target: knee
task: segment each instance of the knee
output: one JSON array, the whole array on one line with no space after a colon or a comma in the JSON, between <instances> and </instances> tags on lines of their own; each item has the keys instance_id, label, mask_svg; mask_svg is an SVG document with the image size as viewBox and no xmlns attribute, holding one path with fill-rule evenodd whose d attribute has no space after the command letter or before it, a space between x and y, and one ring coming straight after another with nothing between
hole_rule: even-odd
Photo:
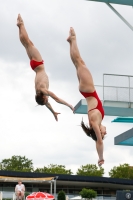
<instances>
[{"instance_id":1,"label":"knee","mask_svg":"<svg viewBox=\"0 0 133 200\"><path fill-rule=\"evenodd\" d=\"M33 47L33 44L29 38L26 38L22 35L20 35L20 40L25 47L31 46L32 45Z\"/></svg>"},{"instance_id":2,"label":"knee","mask_svg":"<svg viewBox=\"0 0 133 200\"><path fill-rule=\"evenodd\" d=\"M80 59L80 63L83 65L85 65L85 63L81 57Z\"/></svg>"},{"instance_id":3,"label":"knee","mask_svg":"<svg viewBox=\"0 0 133 200\"><path fill-rule=\"evenodd\" d=\"M86 64L85 63L81 57L77 57L75 60L75 64L78 68L78 66L82 66Z\"/></svg>"}]
</instances>

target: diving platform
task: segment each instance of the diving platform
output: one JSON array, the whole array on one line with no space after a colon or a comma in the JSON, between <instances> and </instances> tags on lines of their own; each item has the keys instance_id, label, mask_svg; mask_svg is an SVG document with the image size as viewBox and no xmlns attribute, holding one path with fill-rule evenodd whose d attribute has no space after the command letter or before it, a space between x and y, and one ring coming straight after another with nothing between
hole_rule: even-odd
<instances>
[{"instance_id":1,"label":"diving platform","mask_svg":"<svg viewBox=\"0 0 133 200\"><path fill-rule=\"evenodd\" d=\"M133 146L133 128L119 135L114 138L114 144L117 145L132 146Z\"/></svg>"},{"instance_id":2,"label":"diving platform","mask_svg":"<svg viewBox=\"0 0 133 200\"><path fill-rule=\"evenodd\" d=\"M133 76L126 75L108 74L103 74L103 84L102 86L96 85L95 87L99 97L101 99L103 106L105 114L105 115L110 116L129 117L133 117ZM87 102L86 104L86 99L82 99L76 104L75 109L75 114L86 114L88 113Z\"/></svg>"},{"instance_id":3,"label":"diving platform","mask_svg":"<svg viewBox=\"0 0 133 200\"><path fill-rule=\"evenodd\" d=\"M130 108L128 102L114 101L105 101L103 102L102 100L104 111L106 116L116 116L129 117L133 117L133 103L130 104ZM87 114L88 112L87 104L85 99L81 99L77 104L75 107L75 113L78 114Z\"/></svg>"},{"instance_id":4,"label":"diving platform","mask_svg":"<svg viewBox=\"0 0 133 200\"><path fill-rule=\"evenodd\" d=\"M90 0L92 1L101 2L108 3L119 4L124 5L133 6L133 0Z\"/></svg>"},{"instance_id":5,"label":"diving platform","mask_svg":"<svg viewBox=\"0 0 133 200\"><path fill-rule=\"evenodd\" d=\"M118 117L111 122L114 122L119 123L117 122L122 123L133 123L133 117Z\"/></svg>"}]
</instances>

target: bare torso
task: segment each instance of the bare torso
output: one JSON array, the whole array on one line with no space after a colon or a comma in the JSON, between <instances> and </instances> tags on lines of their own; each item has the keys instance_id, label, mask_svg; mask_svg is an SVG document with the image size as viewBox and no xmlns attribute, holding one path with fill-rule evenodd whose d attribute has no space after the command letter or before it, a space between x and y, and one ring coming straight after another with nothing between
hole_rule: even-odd
<instances>
[{"instance_id":1,"label":"bare torso","mask_svg":"<svg viewBox=\"0 0 133 200\"><path fill-rule=\"evenodd\" d=\"M100 126L102 120L102 116L99 110L97 109L95 109L94 108L96 108L98 103L97 99L94 97L87 97L86 99L88 110L88 116L88 117L91 122L92 117L94 119L95 117L95 119ZM89 110L92 110L91 111L89 111ZM93 110L90 109L94 109Z\"/></svg>"},{"instance_id":2,"label":"bare torso","mask_svg":"<svg viewBox=\"0 0 133 200\"><path fill-rule=\"evenodd\" d=\"M34 69L35 73L36 71L35 83L35 87L36 93L42 91L42 89L44 89L48 90L49 86L49 80L44 68L44 65L41 65Z\"/></svg>"}]
</instances>

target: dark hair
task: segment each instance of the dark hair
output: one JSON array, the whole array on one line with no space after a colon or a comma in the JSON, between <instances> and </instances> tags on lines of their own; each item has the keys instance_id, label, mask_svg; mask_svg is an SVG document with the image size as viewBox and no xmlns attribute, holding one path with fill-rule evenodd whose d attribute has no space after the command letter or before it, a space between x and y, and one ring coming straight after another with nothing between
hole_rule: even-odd
<instances>
[{"instance_id":1,"label":"dark hair","mask_svg":"<svg viewBox=\"0 0 133 200\"><path fill-rule=\"evenodd\" d=\"M81 122L81 126L83 130L86 134L86 135L90 137L95 141L97 141L97 138L95 133L93 129L94 128L91 128L84 124L83 119Z\"/></svg>"},{"instance_id":2,"label":"dark hair","mask_svg":"<svg viewBox=\"0 0 133 200\"><path fill-rule=\"evenodd\" d=\"M40 93L36 95L35 98L36 102L40 105L44 105L44 101L42 97L43 97L43 93Z\"/></svg>"}]
</instances>

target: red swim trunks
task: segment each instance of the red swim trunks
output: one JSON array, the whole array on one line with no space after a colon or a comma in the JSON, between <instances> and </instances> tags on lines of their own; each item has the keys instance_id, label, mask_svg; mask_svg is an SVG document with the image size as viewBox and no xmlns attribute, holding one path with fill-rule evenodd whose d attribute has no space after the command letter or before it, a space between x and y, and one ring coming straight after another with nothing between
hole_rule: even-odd
<instances>
[{"instance_id":1,"label":"red swim trunks","mask_svg":"<svg viewBox=\"0 0 133 200\"><path fill-rule=\"evenodd\" d=\"M33 70L40 65L44 64L44 61L43 60L40 62L34 60L30 60L30 65Z\"/></svg>"}]
</instances>

